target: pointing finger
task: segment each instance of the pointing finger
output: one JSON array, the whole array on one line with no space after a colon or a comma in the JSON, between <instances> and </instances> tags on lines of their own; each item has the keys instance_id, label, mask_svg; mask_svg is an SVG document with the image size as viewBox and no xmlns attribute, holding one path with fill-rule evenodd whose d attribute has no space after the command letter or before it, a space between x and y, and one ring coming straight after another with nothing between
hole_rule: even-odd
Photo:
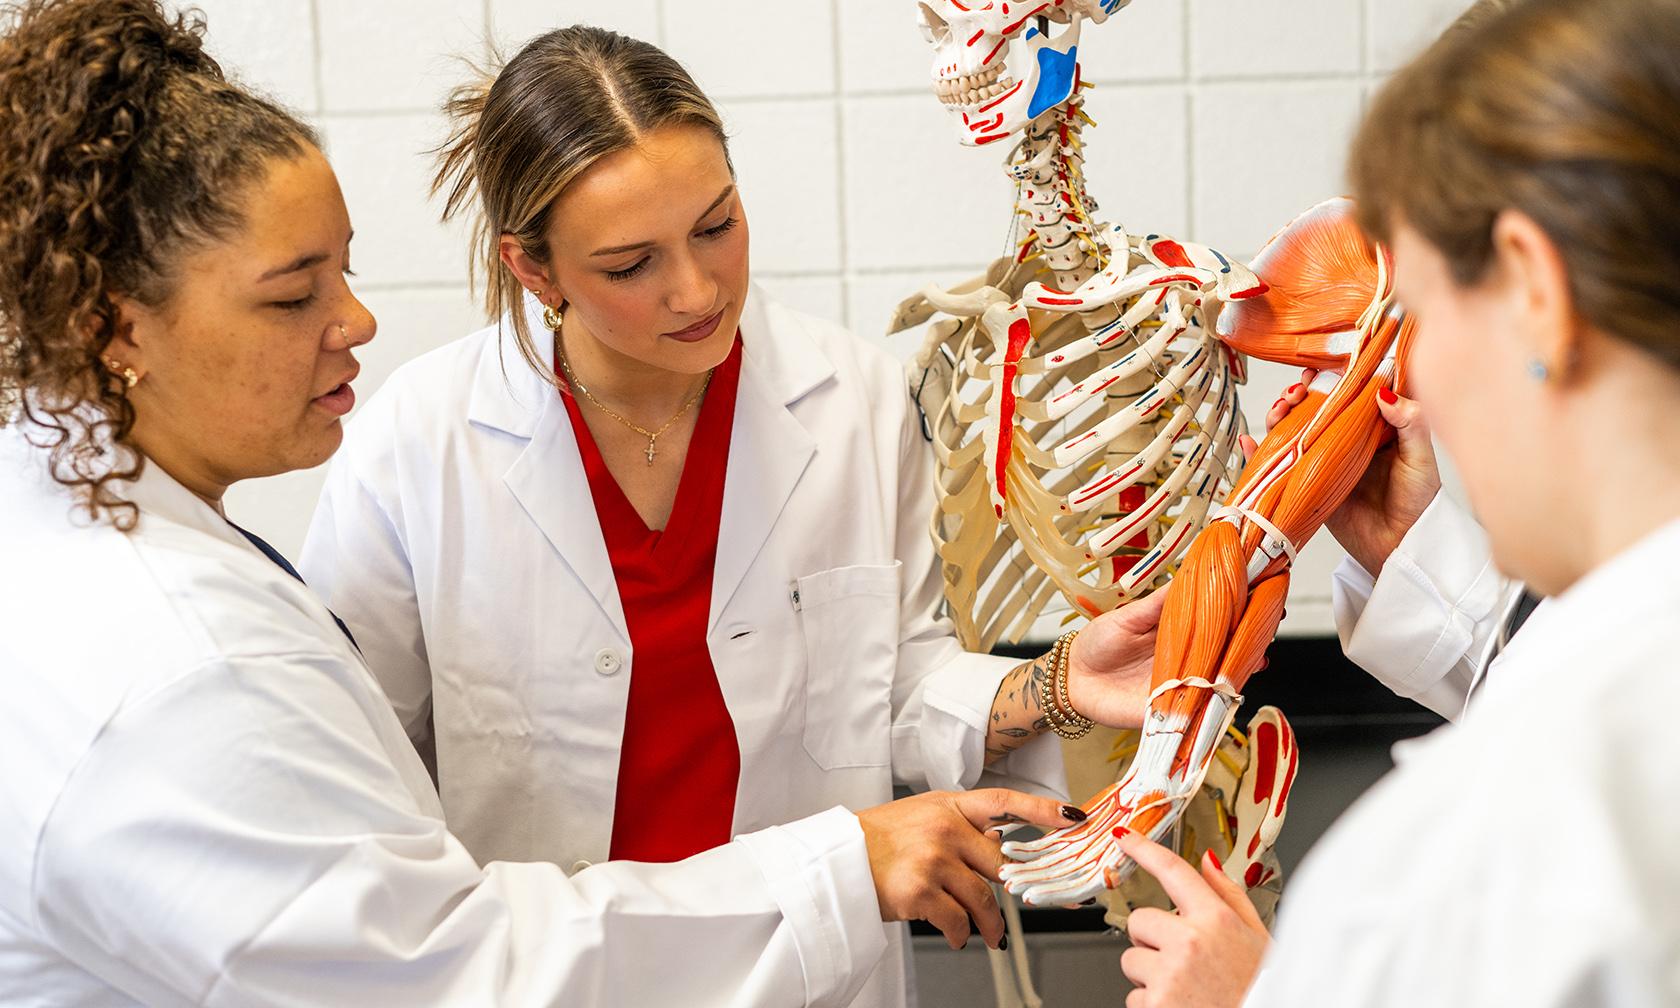
<instances>
[{"instance_id":1,"label":"pointing finger","mask_svg":"<svg viewBox=\"0 0 1680 1008\"><path fill-rule=\"evenodd\" d=\"M1122 851L1158 881L1179 910L1195 913L1205 913L1216 910L1224 905L1224 901L1210 886L1199 872L1175 853L1141 835L1120 826L1114 832Z\"/></svg>"}]
</instances>

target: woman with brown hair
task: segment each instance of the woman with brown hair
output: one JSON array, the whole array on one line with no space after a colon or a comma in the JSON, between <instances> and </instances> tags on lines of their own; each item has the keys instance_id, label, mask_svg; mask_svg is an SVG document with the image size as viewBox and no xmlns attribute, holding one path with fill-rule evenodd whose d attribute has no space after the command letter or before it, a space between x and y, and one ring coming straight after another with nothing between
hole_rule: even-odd
<instances>
[{"instance_id":1,"label":"woman with brown hair","mask_svg":"<svg viewBox=\"0 0 1680 1008\"><path fill-rule=\"evenodd\" d=\"M1346 656L1395 692L1453 720L1460 716L1491 660L1541 601L1496 569L1484 529L1444 491L1427 420L1416 400L1396 391L1377 405L1398 436L1378 454L1352 495L1325 524L1348 555L1333 573L1333 610ZM1472 31L1522 0L1478 0L1449 27L1448 34ZM1280 398L1267 420L1273 427L1303 401L1318 372L1306 370L1300 383Z\"/></svg>"},{"instance_id":2,"label":"woman with brown hair","mask_svg":"<svg viewBox=\"0 0 1680 1008\"><path fill-rule=\"evenodd\" d=\"M1498 658L1464 719L1406 747L1397 767L1328 832L1296 877L1248 1005L1670 1005L1680 1001L1680 863L1670 848L1680 829L1680 771L1665 753L1680 642L1680 436L1680 62L1680 0L1524 0L1447 36L1388 83L1374 103L1353 150L1351 172L1367 229L1392 245L1400 301L1419 327L1409 366L1418 402L1458 467L1499 569L1549 598ZM1241 1002L1266 938L1233 891L1133 836L1121 845L1174 894L1180 912L1135 915L1122 968L1139 985L1127 1005L1226 1006Z\"/></svg>"},{"instance_id":3,"label":"woman with brown hair","mask_svg":"<svg viewBox=\"0 0 1680 1008\"><path fill-rule=\"evenodd\" d=\"M999 791L925 795L852 813L834 808L735 840L679 865L606 864L571 879L550 863L478 863L446 827L431 780L351 638L278 553L228 520L221 499L233 482L320 464L338 447L357 366L351 350L374 337L374 321L348 288L350 216L312 131L286 111L230 83L202 45L203 23L166 14L154 0L31 0L0 13L0 488L0 662L8 687L0 734L0 1003L72 1005L471 1005L840 1004L850 999L883 953L882 914L930 912L914 898L884 908L875 891L938 890L939 872L996 873L997 845L974 832L999 818L1065 822L1054 800Z\"/></svg>"},{"instance_id":4,"label":"woman with brown hair","mask_svg":"<svg viewBox=\"0 0 1680 1008\"><path fill-rule=\"evenodd\" d=\"M682 67L653 45L579 25L533 39L496 76L461 89L449 107L458 124L437 176L451 214L479 211L474 250L496 324L402 368L360 414L332 471L304 551L303 569L356 633L406 727L421 744L435 733L439 789L449 820L480 859L551 860L571 871L608 858L666 862L837 804L856 809L887 800L895 785L956 790L987 780L1055 792L1064 786L1046 695L1071 734L1089 721L1136 723L1159 601L1123 608L1085 628L1064 661L1027 663L964 653L939 611L942 587L927 527L933 504L932 460L897 360L839 328L773 303L751 284L747 216L718 113ZM882 907L934 921L954 947L967 940L973 915L989 945L1001 944L995 902L970 871L941 874L936 890L882 888ZM894 926L888 956L857 1004L904 1003L909 945Z\"/></svg>"}]
</instances>

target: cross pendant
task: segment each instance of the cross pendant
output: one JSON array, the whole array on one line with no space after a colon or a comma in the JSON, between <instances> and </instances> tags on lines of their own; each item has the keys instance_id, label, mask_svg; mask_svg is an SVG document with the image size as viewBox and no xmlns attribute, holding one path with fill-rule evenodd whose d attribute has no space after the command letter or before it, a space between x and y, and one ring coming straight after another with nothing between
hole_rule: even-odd
<instances>
[{"instance_id":1,"label":"cross pendant","mask_svg":"<svg viewBox=\"0 0 1680 1008\"><path fill-rule=\"evenodd\" d=\"M651 466L654 462L656 452L654 440L650 438L645 453L648 465Z\"/></svg>"}]
</instances>

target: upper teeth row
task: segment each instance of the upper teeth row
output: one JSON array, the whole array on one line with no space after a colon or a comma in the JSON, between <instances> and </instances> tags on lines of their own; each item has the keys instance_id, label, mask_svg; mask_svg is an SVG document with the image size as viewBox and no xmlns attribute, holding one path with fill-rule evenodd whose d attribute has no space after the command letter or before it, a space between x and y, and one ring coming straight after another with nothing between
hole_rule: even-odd
<instances>
[{"instance_id":1,"label":"upper teeth row","mask_svg":"<svg viewBox=\"0 0 1680 1008\"><path fill-rule=\"evenodd\" d=\"M978 74L935 79L934 90L944 104L973 103L1002 93L1011 83L1001 66Z\"/></svg>"}]
</instances>

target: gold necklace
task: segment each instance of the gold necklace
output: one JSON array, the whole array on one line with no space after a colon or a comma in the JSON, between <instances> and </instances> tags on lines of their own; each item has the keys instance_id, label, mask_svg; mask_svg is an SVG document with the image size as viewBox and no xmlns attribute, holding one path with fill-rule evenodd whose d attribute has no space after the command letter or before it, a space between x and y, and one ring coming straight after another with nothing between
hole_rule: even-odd
<instances>
[{"instance_id":1,"label":"gold necklace","mask_svg":"<svg viewBox=\"0 0 1680 1008\"><path fill-rule=\"evenodd\" d=\"M669 420L656 431L650 430L628 419L596 398L576 376L570 365L562 342L556 332L555 344L560 363L569 384L578 390L594 406L621 424L649 440L644 454L648 465L652 466L656 456L656 439L663 434L695 404L707 390L715 368L710 370L701 386L679 409Z\"/></svg>"}]
</instances>

